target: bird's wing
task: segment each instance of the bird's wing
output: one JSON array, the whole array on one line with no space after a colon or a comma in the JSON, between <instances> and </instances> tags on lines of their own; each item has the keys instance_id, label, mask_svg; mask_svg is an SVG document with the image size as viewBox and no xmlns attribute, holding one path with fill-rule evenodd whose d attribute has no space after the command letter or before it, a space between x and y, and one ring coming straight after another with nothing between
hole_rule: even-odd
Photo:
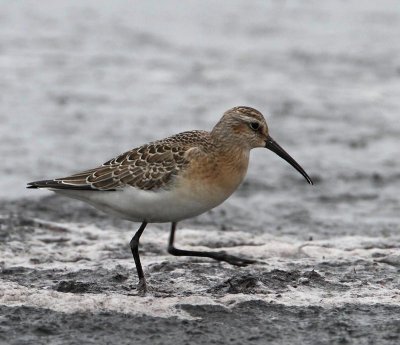
<instances>
[{"instance_id":1,"label":"bird's wing","mask_svg":"<svg viewBox=\"0 0 400 345\"><path fill-rule=\"evenodd\" d=\"M118 190L126 186L130 186L145 190L167 189L176 176L187 167L190 162L186 153L204 142L204 137L210 135L206 132L202 131L192 131L181 133L165 139L147 144L124 153L108 161L99 167L81 172L67 177L41 181L32 182L28 184L28 188L46 188L80 190L92 190L109 191Z\"/></svg>"}]
</instances>

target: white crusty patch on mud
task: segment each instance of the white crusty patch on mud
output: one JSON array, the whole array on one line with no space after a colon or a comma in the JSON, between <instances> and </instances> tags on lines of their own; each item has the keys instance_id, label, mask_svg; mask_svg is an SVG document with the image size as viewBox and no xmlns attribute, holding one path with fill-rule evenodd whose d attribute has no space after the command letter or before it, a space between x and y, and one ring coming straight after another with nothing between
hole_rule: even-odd
<instances>
[{"instance_id":1,"label":"white crusty patch on mud","mask_svg":"<svg viewBox=\"0 0 400 345\"><path fill-rule=\"evenodd\" d=\"M143 235L142 244L154 249L158 254L142 251L142 261L151 285L157 278L173 280L172 293L166 295L150 293L147 297L137 296L133 286L131 292L67 293L54 290L54 286L28 286L6 280L6 275L0 283L0 304L7 306L28 306L68 313L110 311L130 314L191 319L190 315L178 306L183 305L219 305L225 308L231 308L236 304L250 300L256 300L293 306L320 306L328 308L349 304L380 304L400 305L400 293L393 287L362 281L343 282L342 286L349 285L350 289L328 289L295 282L284 289L275 289L262 286L253 292L232 294L228 291L222 295L214 294L208 290L224 282L233 275L250 274L256 277L260 273L277 269L291 271L294 264L304 264L310 266L325 260L348 263L348 270L357 269L357 259L377 263L382 257L395 258L397 249L392 247L385 239L359 236L337 237L331 240L311 241L296 241L288 237L276 237L266 234L253 234L245 232L196 229L179 229L177 239L180 247L198 250L224 250L229 253L258 259L260 263L245 269L236 268L224 263L219 266L208 259L179 258L168 255L165 249L169 233L168 229L154 228L151 224ZM93 269L93 280L96 281L96 268L114 270L118 265L130 273L129 282L134 286L136 278L133 260L130 253L129 241L134 231L120 231L113 228L103 230L93 225L65 224L35 220L34 232L26 234L24 241L7 242L7 246L1 244L3 268L22 267L38 270L56 269L71 273ZM191 267L201 267L203 275L201 279L191 272ZM168 264L172 272L156 271L155 266ZM326 276L324 281L335 285ZM396 268L389 265L395 275ZM154 286L155 291L164 287ZM256 283L264 285L261 280Z\"/></svg>"},{"instance_id":2,"label":"white crusty patch on mud","mask_svg":"<svg viewBox=\"0 0 400 345\"><path fill-rule=\"evenodd\" d=\"M11 307L20 306L25 306L39 308L43 308L65 313L90 312L102 312L109 311L128 314L145 315L156 317L162 317L166 318L175 316L179 318L190 319L192 318L183 311L175 308L179 301L178 297L158 299L150 296L145 297L121 295L116 293L98 294L83 294L63 293L55 291L43 289L28 288L12 282L4 282L0 294L0 304ZM193 305L200 304L211 304L208 298L200 296L192 296L187 299L187 302Z\"/></svg>"},{"instance_id":3,"label":"white crusty patch on mud","mask_svg":"<svg viewBox=\"0 0 400 345\"><path fill-rule=\"evenodd\" d=\"M100 265L105 268L113 267L117 264L126 265L133 265L133 261L130 253L129 242L135 231L136 222L127 230L121 230L111 227L104 230L92 225L88 225L72 223L61 223L39 220L35 220L34 232L26 235L25 241L16 241L5 244L0 243L2 262L5 267L18 266L44 269L61 268L76 270ZM287 260L307 258L322 259L370 258L374 255L395 255L398 249L393 247L384 239L380 238L357 236L336 237L329 240L309 241L293 240L293 237L281 236L277 237L267 234L257 234L241 231L224 231L205 229L189 229L179 228L176 237L177 246L195 250L223 250L231 254L246 256L270 264L278 263ZM149 224L140 240L142 245L150 244L164 254L157 257L151 256L151 262L179 259L167 254L166 250L169 233L169 226L165 225L161 230ZM119 250L124 254L122 258L116 258L112 256L114 250ZM144 267L149 263L146 252L141 252ZM396 239L400 242L400 236Z\"/></svg>"},{"instance_id":4,"label":"white crusty patch on mud","mask_svg":"<svg viewBox=\"0 0 400 345\"><path fill-rule=\"evenodd\" d=\"M400 294L391 292L380 286L368 286L346 292L327 292L320 289L297 288L281 294L279 297L262 295L228 294L220 298L214 298L210 296L198 295L175 297L168 297L158 298L150 295L145 297L137 296L129 296L116 293L98 294L82 294L62 293L50 290L25 287L13 282L3 282L0 294L0 304L8 307L23 306L48 309L64 313L91 312L91 313L110 312L158 317L164 318L175 317L182 319L194 319L190 315L180 308L180 305L217 305L229 309L242 302L253 300L282 304L288 306L318 306L326 308L339 307L349 303L370 305L377 304L383 304L400 305Z\"/></svg>"}]
</instances>

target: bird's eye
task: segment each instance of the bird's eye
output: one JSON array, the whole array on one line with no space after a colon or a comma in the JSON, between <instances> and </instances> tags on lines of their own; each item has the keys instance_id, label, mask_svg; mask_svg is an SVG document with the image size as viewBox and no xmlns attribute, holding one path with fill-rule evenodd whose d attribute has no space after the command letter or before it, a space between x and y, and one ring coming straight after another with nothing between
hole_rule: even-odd
<instances>
[{"instance_id":1,"label":"bird's eye","mask_svg":"<svg viewBox=\"0 0 400 345\"><path fill-rule=\"evenodd\" d=\"M252 130L256 131L260 128L260 124L257 122L251 122L249 125Z\"/></svg>"}]
</instances>

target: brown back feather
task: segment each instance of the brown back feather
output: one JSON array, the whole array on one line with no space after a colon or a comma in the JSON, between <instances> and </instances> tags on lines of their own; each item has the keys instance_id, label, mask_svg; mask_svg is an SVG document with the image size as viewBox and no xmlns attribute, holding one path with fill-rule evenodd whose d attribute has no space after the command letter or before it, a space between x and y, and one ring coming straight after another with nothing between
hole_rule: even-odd
<instances>
[{"instance_id":1,"label":"brown back feather","mask_svg":"<svg viewBox=\"0 0 400 345\"><path fill-rule=\"evenodd\" d=\"M66 177L53 180L66 187L69 185L75 189L80 186L84 189L91 188L95 190L117 190L127 185L144 190L155 190L160 188L167 189L179 172L187 168L189 162L185 155L186 151L193 147L198 147L206 152L210 144L209 133L204 131L192 131L181 133L162 140L156 141L128 151L108 161L98 168L92 169Z\"/></svg>"}]
</instances>

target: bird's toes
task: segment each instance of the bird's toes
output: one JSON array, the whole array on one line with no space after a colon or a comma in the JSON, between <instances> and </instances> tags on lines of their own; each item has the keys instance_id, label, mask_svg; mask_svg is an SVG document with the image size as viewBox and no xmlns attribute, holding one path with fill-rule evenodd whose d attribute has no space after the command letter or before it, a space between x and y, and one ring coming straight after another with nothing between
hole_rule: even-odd
<instances>
[{"instance_id":1,"label":"bird's toes","mask_svg":"<svg viewBox=\"0 0 400 345\"><path fill-rule=\"evenodd\" d=\"M140 279L136 289L137 291L139 296L145 296L149 291L150 290L148 285L145 279L143 278L141 279Z\"/></svg>"},{"instance_id":2,"label":"bird's toes","mask_svg":"<svg viewBox=\"0 0 400 345\"><path fill-rule=\"evenodd\" d=\"M248 266L248 265L257 263L257 260L242 258L231 255L226 254L222 252L221 253L220 260L223 261L224 261L232 265L244 267L244 266Z\"/></svg>"}]
</instances>

